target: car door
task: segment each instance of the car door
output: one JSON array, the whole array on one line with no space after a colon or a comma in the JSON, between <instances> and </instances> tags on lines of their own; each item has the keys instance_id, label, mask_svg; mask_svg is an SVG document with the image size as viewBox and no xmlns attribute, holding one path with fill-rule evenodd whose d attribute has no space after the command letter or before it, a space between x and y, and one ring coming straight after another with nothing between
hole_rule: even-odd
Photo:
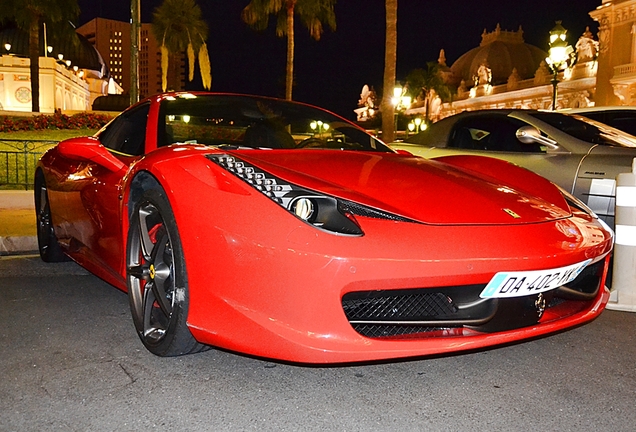
<instances>
[{"instance_id":1,"label":"car door","mask_svg":"<svg viewBox=\"0 0 636 432\"><path fill-rule=\"evenodd\" d=\"M90 161L69 163L73 170L55 186L58 201L63 200L63 206L59 206L65 226L61 227L69 238L68 250L74 258L80 261L88 261L108 272L113 278L121 279L121 267L123 263L124 246L122 242L122 182L126 169L114 172L103 166ZM149 104L144 104L117 117L97 136L99 140L113 155L127 166L143 155L149 108Z\"/></svg>"}]
</instances>

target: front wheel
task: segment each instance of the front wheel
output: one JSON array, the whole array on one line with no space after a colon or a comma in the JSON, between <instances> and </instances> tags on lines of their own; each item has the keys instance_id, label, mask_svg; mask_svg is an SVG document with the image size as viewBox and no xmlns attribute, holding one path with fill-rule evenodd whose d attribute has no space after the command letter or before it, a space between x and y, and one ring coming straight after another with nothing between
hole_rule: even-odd
<instances>
[{"instance_id":1,"label":"front wheel","mask_svg":"<svg viewBox=\"0 0 636 432\"><path fill-rule=\"evenodd\" d=\"M147 349L158 356L174 356L201 351L205 346L198 343L191 334L186 324L189 298L186 265L174 216L163 190L153 189L144 192L141 198L135 206L131 219L127 243L127 286L133 320L139 337Z\"/></svg>"}]
</instances>

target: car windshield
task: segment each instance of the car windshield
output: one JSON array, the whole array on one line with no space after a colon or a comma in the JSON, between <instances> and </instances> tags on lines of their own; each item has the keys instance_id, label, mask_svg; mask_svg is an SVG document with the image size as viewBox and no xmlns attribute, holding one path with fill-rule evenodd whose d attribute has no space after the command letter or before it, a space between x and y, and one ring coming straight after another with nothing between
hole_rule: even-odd
<instances>
[{"instance_id":1,"label":"car windshield","mask_svg":"<svg viewBox=\"0 0 636 432\"><path fill-rule=\"evenodd\" d=\"M621 131L615 128L585 117L573 114L568 115L554 112L536 112L530 114L540 120L576 138L590 143L613 146L628 147L636 147L636 137Z\"/></svg>"},{"instance_id":2,"label":"car windshield","mask_svg":"<svg viewBox=\"0 0 636 432\"><path fill-rule=\"evenodd\" d=\"M385 152L394 152L389 147L350 122L326 111L307 105L270 98L235 95L203 95L186 93L166 98L161 105L158 128L159 146L175 143L194 143L217 146L231 146L237 148L278 149L334 149Z\"/></svg>"}]
</instances>

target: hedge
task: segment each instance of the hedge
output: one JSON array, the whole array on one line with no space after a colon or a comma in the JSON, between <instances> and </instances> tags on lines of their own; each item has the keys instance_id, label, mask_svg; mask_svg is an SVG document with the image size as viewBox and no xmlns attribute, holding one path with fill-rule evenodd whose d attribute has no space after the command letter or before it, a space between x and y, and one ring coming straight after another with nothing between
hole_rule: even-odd
<instances>
[{"instance_id":1,"label":"hedge","mask_svg":"<svg viewBox=\"0 0 636 432\"><path fill-rule=\"evenodd\" d=\"M99 129L113 118L112 116L88 112L78 113L70 116L57 112L51 115L40 115L29 117L0 116L0 132L24 131L33 130L56 129L81 129L85 128L92 129Z\"/></svg>"}]
</instances>

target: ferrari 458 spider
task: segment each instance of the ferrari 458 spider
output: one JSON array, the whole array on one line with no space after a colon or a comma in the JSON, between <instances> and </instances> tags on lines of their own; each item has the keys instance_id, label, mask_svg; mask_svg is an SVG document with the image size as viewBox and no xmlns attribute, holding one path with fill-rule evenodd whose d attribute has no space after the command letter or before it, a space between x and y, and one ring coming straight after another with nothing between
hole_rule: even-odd
<instances>
[{"instance_id":1,"label":"ferrari 458 spider","mask_svg":"<svg viewBox=\"0 0 636 432\"><path fill-rule=\"evenodd\" d=\"M163 356L191 353L213 346L252 355L304 363L338 363L432 355L474 349L528 339L586 323L601 313L610 295L604 285L613 233L582 203L540 176L501 160L484 163L484 157L452 156L432 161L393 150L347 120L309 105L261 97L204 93L169 93L148 98L123 112L93 137L63 141L44 155L36 168L35 193L40 254L46 262L69 258L128 294L134 323L141 341L151 352Z\"/></svg>"}]
</instances>

